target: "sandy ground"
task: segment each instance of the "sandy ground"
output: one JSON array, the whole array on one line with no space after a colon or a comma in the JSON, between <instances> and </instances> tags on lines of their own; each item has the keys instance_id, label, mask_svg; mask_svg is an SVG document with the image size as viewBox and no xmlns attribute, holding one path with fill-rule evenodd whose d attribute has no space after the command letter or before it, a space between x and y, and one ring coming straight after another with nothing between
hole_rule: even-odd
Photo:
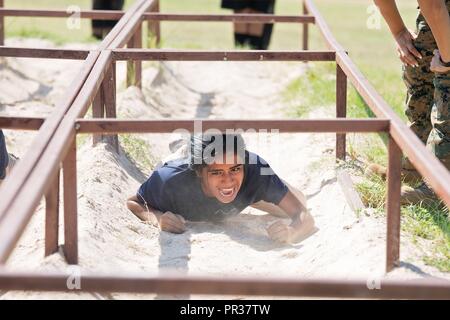
<instances>
[{"instance_id":1,"label":"sandy ground","mask_svg":"<svg viewBox=\"0 0 450 320\"><path fill-rule=\"evenodd\" d=\"M80 146L78 153L78 185L80 266L82 270L111 273L137 272L154 275L170 270L193 275L203 274L225 277L236 275L320 278L363 279L382 277L408 279L428 277L450 278L450 274L445 274L423 264L420 258L421 254L407 235L402 235L401 254L402 266L387 275L383 274L385 262L385 219L362 215L358 217L348 206L336 178L334 163L334 134L267 134L259 136L245 133L249 149L262 155L280 176L307 195L309 208L320 231L301 243L293 245L278 245L268 238L265 229L275 218L253 209L247 209L240 215L220 224L203 223L188 223L188 231L180 235L168 234L141 222L125 208L126 197L132 195L151 172L149 168L143 170L122 151L117 155L105 143L93 148L89 140ZM151 65L144 69L143 90L132 87L118 93L118 114L123 118L181 118L240 119L287 118L286 111L280 93L291 80L302 74L307 65L293 63L167 62L160 65ZM0 65L0 115L48 115L80 67L73 62L7 58ZM44 207L41 203L6 267L16 270L68 270L60 252L44 259ZM29 298L121 299L126 298L171 298L188 296L170 296L82 293L69 294L53 293L3 292L0 297L4 299ZM145 141L153 159L160 160L170 154L168 144L174 137L170 135L138 135ZM21 157L32 144L33 133L5 131L10 151ZM320 109L310 113L309 118L333 117L332 111ZM120 82L124 79L124 66L120 64L118 78ZM24 42L21 40L10 40L10 45ZM50 43L40 41L41 45L51 46Z\"/></svg>"}]
</instances>

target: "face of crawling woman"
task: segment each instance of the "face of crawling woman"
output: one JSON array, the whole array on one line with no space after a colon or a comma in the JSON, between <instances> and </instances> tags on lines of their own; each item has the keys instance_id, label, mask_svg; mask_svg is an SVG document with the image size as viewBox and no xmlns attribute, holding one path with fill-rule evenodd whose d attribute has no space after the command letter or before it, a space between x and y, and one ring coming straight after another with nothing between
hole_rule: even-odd
<instances>
[{"instance_id":1,"label":"face of crawling woman","mask_svg":"<svg viewBox=\"0 0 450 320\"><path fill-rule=\"evenodd\" d=\"M202 168L200 174L202 189L206 196L215 197L220 203L230 203L235 199L241 187L244 177L244 168L243 161L237 161L240 159L235 154L231 161L220 161L223 163L217 163L215 162Z\"/></svg>"}]
</instances>

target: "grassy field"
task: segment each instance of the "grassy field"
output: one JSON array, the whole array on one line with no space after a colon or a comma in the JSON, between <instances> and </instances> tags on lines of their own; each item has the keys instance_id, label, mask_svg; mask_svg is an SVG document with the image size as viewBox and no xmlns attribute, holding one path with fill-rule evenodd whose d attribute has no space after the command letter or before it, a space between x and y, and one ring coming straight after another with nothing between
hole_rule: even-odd
<instances>
[{"instance_id":1,"label":"grassy field","mask_svg":"<svg viewBox=\"0 0 450 320\"><path fill-rule=\"evenodd\" d=\"M316 3L337 39L348 51L350 56L363 73L397 113L406 121L404 113L405 88L401 78L401 64L396 55L394 43L385 23L381 19L380 28L371 29L367 27L367 22L371 15L372 0L315 0ZM450 224L447 210L438 204L428 206L412 206L403 208L403 229L412 234L414 239L426 239L434 245L424 254L424 261L450 273ZM305 77L294 80L286 89L284 94L291 116L301 117L313 108L327 106L333 108L335 101L335 66L331 63L314 63ZM163 22L162 27L162 47L173 48L212 49L233 49L232 24L225 23ZM7 36L39 37L50 39L58 43L73 42L90 42L95 41L90 35L90 23L87 19L82 22L80 30L70 30L65 26L66 19L6 18ZM231 13L220 8L220 0L161 0L161 12ZM301 26L293 24L280 24L275 26L270 49L299 49L301 41ZM91 0L36 0L5 0L7 8L54 8L65 9L74 3L84 9L90 8ZM366 204L375 208L381 214L385 199L385 183L371 179L357 186ZM386 163L386 150L382 140L374 135L365 145L354 146L350 142L350 148L368 161ZM353 89L349 90L348 109L349 117L370 117L370 112ZM414 30L416 12L416 1L406 0L397 0L406 24ZM276 14L297 14L301 12L301 0L277 0ZM316 28L311 27L310 49L325 49L324 44ZM126 0L127 7L134 1Z\"/></svg>"}]
</instances>

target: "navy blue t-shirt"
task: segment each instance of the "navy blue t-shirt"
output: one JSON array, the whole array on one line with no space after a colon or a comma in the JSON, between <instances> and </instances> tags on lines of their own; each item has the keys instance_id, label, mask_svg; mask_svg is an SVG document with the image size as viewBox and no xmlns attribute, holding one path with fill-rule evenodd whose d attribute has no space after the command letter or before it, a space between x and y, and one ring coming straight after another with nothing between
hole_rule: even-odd
<instances>
[{"instance_id":1,"label":"navy blue t-shirt","mask_svg":"<svg viewBox=\"0 0 450 320\"><path fill-rule=\"evenodd\" d=\"M239 213L248 206L262 200L273 203L277 205L287 193L288 189L279 177L273 173L269 175L263 174L272 171L270 167L263 159L256 155L248 152L246 156L254 157L256 164L244 164L244 180L236 197L231 203L225 204L220 202L214 197L209 197L204 194L201 186L201 182L195 171L190 169L187 161L183 159L166 162L161 168L154 171L148 180L142 184L138 191L137 197L142 204L146 202L151 207L163 212L170 211L175 214L179 214L191 221L212 220L219 220Z\"/></svg>"},{"instance_id":2,"label":"navy blue t-shirt","mask_svg":"<svg viewBox=\"0 0 450 320\"><path fill-rule=\"evenodd\" d=\"M0 132L0 179L4 179L6 174L6 167L7 169L9 159L6 147L5 139L3 133L1 129Z\"/></svg>"}]
</instances>

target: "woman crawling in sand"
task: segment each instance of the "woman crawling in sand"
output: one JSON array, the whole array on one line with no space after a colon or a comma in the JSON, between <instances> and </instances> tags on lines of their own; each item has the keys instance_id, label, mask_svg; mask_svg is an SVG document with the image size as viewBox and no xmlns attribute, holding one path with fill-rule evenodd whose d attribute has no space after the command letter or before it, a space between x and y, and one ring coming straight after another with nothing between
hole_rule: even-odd
<instances>
[{"instance_id":1,"label":"woman crawling in sand","mask_svg":"<svg viewBox=\"0 0 450 320\"><path fill-rule=\"evenodd\" d=\"M168 162L154 171L148 180L142 184L136 194L128 199L127 206L141 220L150 222L164 231L175 233L183 233L186 229L186 220L195 221L217 221L239 213L249 206L262 210L281 218L291 218L289 226L280 219L267 228L268 236L275 241L286 243L301 242L315 231L314 220L307 210L306 199L302 193L288 185L277 176L266 162L257 155L246 150L242 136L238 134L202 135L191 135L190 144L190 151L186 157Z\"/></svg>"}]
</instances>

